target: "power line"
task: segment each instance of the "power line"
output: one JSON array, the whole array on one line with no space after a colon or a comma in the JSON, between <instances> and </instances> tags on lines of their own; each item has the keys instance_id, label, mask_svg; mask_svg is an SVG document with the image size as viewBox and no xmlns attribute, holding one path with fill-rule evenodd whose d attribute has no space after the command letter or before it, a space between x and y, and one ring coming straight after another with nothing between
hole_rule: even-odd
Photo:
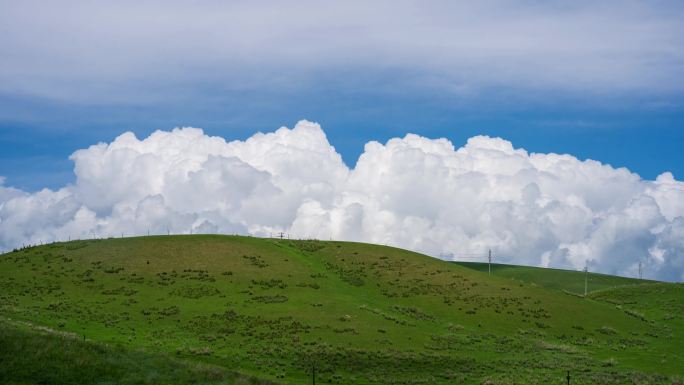
<instances>
[{"instance_id":1,"label":"power line","mask_svg":"<svg viewBox=\"0 0 684 385\"><path fill-rule=\"evenodd\" d=\"M476 260L481 261L486 260L487 256L487 254L482 254L478 256L464 256L456 254L443 254L442 257L450 257L454 259L454 260L459 259Z\"/></svg>"}]
</instances>

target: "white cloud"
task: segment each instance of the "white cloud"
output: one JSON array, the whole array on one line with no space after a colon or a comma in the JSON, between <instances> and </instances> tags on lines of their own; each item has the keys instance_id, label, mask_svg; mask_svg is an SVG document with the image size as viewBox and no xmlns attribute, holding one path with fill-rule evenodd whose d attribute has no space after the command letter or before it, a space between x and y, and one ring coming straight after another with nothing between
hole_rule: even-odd
<instances>
[{"instance_id":1,"label":"white cloud","mask_svg":"<svg viewBox=\"0 0 684 385\"><path fill-rule=\"evenodd\" d=\"M500 138L474 137L459 149L446 139L430 139L411 134L382 143L368 142L354 169L349 170L317 124L301 120L293 129L282 128L269 134L258 133L245 141L226 142L223 138L206 136L200 129L188 128L159 131L142 140L127 132L108 144L102 143L75 152L71 158L75 164L76 183L58 189L29 193L0 185L0 247L5 249L24 244L83 237L162 233L214 232L265 235L283 230L297 237L353 240L395 245L431 254L463 256L492 249L499 261L580 269L588 259L592 270L634 276L640 260L650 277L671 280L684 280L684 184L665 172L654 181L642 180L638 175L590 160L581 161L570 155L529 153Z\"/></svg>"}]
</instances>

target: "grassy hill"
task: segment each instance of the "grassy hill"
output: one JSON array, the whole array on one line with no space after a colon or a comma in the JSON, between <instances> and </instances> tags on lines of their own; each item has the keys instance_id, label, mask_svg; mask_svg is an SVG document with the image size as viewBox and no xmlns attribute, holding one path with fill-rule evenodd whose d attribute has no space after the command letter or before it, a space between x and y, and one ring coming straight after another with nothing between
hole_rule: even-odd
<instances>
[{"instance_id":1,"label":"grassy hill","mask_svg":"<svg viewBox=\"0 0 684 385\"><path fill-rule=\"evenodd\" d=\"M491 268L492 274L498 277L503 277L523 282L530 283L546 288L566 291L584 295L585 273L581 271L566 270L502 264L498 264L492 263ZM637 279L589 272L587 276L587 289L589 293L596 291L615 288L620 286L650 283L654 283L655 281ZM488 263L470 262L454 262L454 263L468 268L487 273L489 268Z\"/></svg>"},{"instance_id":2,"label":"grassy hill","mask_svg":"<svg viewBox=\"0 0 684 385\"><path fill-rule=\"evenodd\" d=\"M89 340L83 340L76 334L58 331L24 322L12 321L3 318L0 323L0 384L75 384L103 383L124 385L143 384L167 384L188 383L214 385L230 383L237 384L262 384L267 385L271 383L231 372L218 366L174 358L164 354L132 351L120 346L115 347Z\"/></svg>"},{"instance_id":3,"label":"grassy hill","mask_svg":"<svg viewBox=\"0 0 684 385\"><path fill-rule=\"evenodd\" d=\"M564 383L566 370L572 372L573 383L682 383L684 355L684 293L682 285L653 283L644 291L621 288L601 291L584 298L495 275L491 278L475 270L400 249L361 243L281 240L212 235L162 236L57 243L0 255L0 330L6 352L0 367L6 368L7 355L13 357L13 371L0 371L3 376L18 383L63 383L41 373L12 377L24 365L34 365L40 339L72 338L76 357L93 348L115 353L92 354L95 369L107 363L124 367L133 361L145 363L132 368L137 383L158 383L169 366L182 368L172 383L258 383L251 376L282 384L309 384L312 366L316 368L317 383L348 384L455 384ZM46 340L40 361L62 367L73 361L49 349L60 344ZM93 370L91 383L124 382L113 379L117 369Z\"/></svg>"}]
</instances>

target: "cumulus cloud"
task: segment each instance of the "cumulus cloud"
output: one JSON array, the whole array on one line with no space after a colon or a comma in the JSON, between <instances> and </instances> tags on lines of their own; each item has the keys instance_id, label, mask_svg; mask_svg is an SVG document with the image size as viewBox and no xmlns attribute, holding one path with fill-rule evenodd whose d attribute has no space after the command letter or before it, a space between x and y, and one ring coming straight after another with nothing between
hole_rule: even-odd
<instances>
[{"instance_id":1,"label":"cumulus cloud","mask_svg":"<svg viewBox=\"0 0 684 385\"><path fill-rule=\"evenodd\" d=\"M578 269L588 263L593 271L634 276L641 261L650 277L668 280L684 280L684 183L665 172L654 181L645 180L624 168L616 168L591 160L582 161L570 155L530 153L503 139L482 136L472 137L459 149L446 139L431 139L411 134L382 143L368 142L354 169L346 166L318 124L302 120L293 129L281 128L272 133L259 133L244 141L230 141L205 135L201 129L185 128L156 132L141 141L131 133L123 134L110 143L101 143L75 152L71 158L75 165L76 182L54 191L47 189L31 193L0 185L0 247L6 249L25 244L78 238L171 233L236 233L263 236L282 231L301 238L342 239L393 245L448 258L458 258L493 249L497 261Z\"/></svg>"}]
</instances>

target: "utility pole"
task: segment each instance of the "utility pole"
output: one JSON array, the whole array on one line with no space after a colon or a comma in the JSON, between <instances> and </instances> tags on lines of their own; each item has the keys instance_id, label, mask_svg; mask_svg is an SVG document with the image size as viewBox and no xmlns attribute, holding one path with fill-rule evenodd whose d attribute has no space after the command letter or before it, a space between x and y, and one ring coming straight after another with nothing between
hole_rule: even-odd
<instances>
[{"instance_id":1,"label":"utility pole","mask_svg":"<svg viewBox=\"0 0 684 385\"><path fill-rule=\"evenodd\" d=\"M584 273L585 271L585 281L584 294L585 298L587 296L588 280L588 264L585 264Z\"/></svg>"},{"instance_id":2,"label":"utility pole","mask_svg":"<svg viewBox=\"0 0 684 385\"><path fill-rule=\"evenodd\" d=\"M492 258L491 253L491 249L489 249L488 256L488 271L490 277L491 275L491 260Z\"/></svg>"},{"instance_id":3,"label":"utility pole","mask_svg":"<svg viewBox=\"0 0 684 385\"><path fill-rule=\"evenodd\" d=\"M279 232L281 233L278 233L278 237L282 240L283 239L285 234L283 232Z\"/></svg>"},{"instance_id":4,"label":"utility pole","mask_svg":"<svg viewBox=\"0 0 684 385\"><path fill-rule=\"evenodd\" d=\"M639 261L638 269L639 277L640 281L642 278L642 263L643 262Z\"/></svg>"}]
</instances>

